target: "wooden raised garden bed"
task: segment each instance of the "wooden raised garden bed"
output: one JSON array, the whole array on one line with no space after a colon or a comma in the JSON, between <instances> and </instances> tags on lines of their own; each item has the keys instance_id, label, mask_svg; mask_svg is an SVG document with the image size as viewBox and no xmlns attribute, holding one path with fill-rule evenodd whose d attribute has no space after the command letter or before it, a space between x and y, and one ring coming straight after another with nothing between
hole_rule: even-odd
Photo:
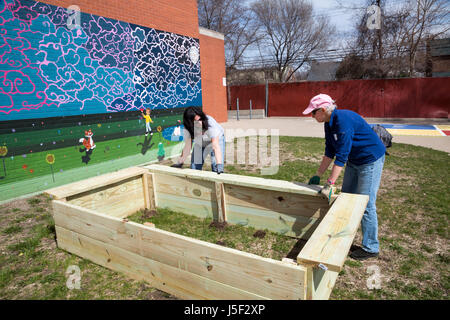
<instances>
[{"instance_id":1,"label":"wooden raised garden bed","mask_svg":"<svg viewBox=\"0 0 450 320\"><path fill-rule=\"evenodd\" d=\"M173 168L159 165L151 165L144 167L135 167L70 184L46 191L52 198L58 247L113 270L122 272L135 279L147 281L151 286L184 299L328 299L340 270L343 266L367 204L368 196L340 193L330 207L327 200L318 195L316 187L284 181L228 174L218 175L212 172ZM249 226L307 240L296 260L286 259L279 261L158 229L157 225L153 227L129 221L127 217L140 210L154 210L159 207L201 217L212 217L215 221Z\"/></svg>"}]
</instances>

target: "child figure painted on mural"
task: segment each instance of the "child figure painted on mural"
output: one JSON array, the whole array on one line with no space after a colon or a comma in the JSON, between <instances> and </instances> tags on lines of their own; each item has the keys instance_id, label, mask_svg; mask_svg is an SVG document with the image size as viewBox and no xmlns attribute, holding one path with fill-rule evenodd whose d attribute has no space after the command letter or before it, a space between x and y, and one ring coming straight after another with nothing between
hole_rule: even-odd
<instances>
[{"instance_id":1,"label":"child figure painted on mural","mask_svg":"<svg viewBox=\"0 0 450 320\"><path fill-rule=\"evenodd\" d=\"M151 112L150 108L147 108L146 110L146 114L143 113L141 109L141 113L144 119L145 119L146 125L146 131L145 136L147 136L150 131L150 135L153 135L152 129L151 128L150 123L154 123L153 122L150 116L150 112Z\"/></svg>"}]
</instances>

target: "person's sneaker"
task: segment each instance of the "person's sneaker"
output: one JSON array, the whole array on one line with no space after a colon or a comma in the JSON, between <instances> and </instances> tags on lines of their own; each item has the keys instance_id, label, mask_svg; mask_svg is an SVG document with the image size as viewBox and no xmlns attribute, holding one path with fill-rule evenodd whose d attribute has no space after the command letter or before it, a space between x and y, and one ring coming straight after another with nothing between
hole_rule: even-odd
<instances>
[{"instance_id":1,"label":"person's sneaker","mask_svg":"<svg viewBox=\"0 0 450 320\"><path fill-rule=\"evenodd\" d=\"M375 257L378 257L379 253L371 253L366 251L361 248L354 251L350 254L350 257L356 260L364 260Z\"/></svg>"}]
</instances>

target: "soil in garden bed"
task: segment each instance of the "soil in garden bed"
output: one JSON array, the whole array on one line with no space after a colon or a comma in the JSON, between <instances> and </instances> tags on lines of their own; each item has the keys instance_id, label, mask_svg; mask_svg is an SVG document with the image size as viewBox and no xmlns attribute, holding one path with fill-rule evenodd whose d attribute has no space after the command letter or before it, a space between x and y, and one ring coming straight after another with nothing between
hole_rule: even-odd
<instances>
[{"instance_id":1,"label":"soil in garden bed","mask_svg":"<svg viewBox=\"0 0 450 320\"><path fill-rule=\"evenodd\" d=\"M126 218L130 221L141 223L149 222L155 224L156 228L182 235L250 253L260 256L277 260L287 257L295 260L297 255L300 251L306 241L282 235L266 230L259 230L251 227L217 222L208 217L204 219L165 209L158 208L155 213L144 209Z\"/></svg>"}]
</instances>

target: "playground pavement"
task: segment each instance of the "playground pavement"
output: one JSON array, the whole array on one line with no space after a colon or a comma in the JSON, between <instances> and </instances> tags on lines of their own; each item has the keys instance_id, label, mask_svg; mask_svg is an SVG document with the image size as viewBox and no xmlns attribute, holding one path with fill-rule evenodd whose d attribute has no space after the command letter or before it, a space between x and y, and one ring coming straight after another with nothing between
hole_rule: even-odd
<instances>
[{"instance_id":1,"label":"playground pavement","mask_svg":"<svg viewBox=\"0 0 450 320\"><path fill-rule=\"evenodd\" d=\"M393 129L387 128L393 136L393 143L402 143L425 147L446 152L450 154L450 136L445 136L442 130L438 130L439 127L446 129L450 126L450 121L446 119L392 119L364 118L370 124L382 124L392 127ZM254 134L258 133L260 129L268 129L268 134L271 134L270 129L278 129L280 136L324 137L324 131L323 124L320 124L310 117L270 117L262 119L248 119L241 118L240 120L232 119L220 124L225 130L232 129L236 137ZM243 129L240 133L238 129ZM422 129L427 128L427 130Z\"/></svg>"}]
</instances>

